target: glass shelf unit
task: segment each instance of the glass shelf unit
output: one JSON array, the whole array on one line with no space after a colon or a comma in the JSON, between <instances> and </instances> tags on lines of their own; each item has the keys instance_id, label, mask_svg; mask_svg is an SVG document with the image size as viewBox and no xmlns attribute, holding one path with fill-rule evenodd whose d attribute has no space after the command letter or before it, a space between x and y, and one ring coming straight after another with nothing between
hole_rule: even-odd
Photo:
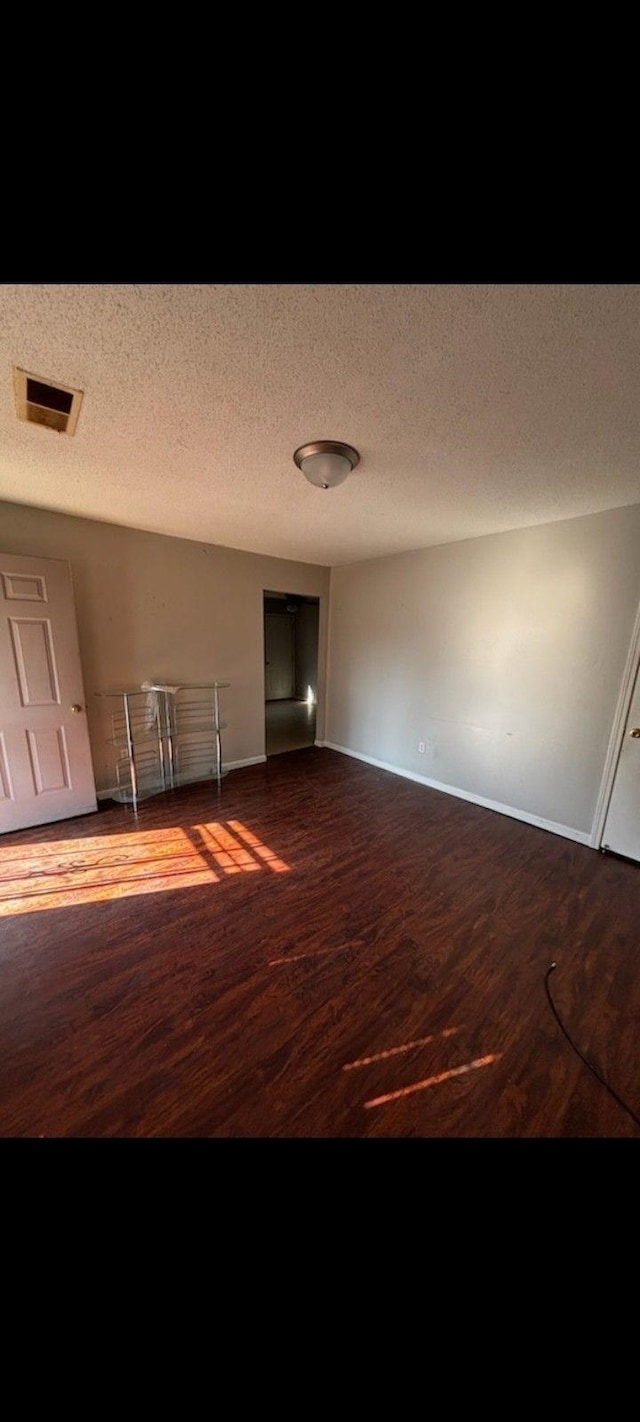
<instances>
[{"instance_id":1,"label":"glass shelf unit","mask_svg":"<svg viewBox=\"0 0 640 1422\"><path fill-rule=\"evenodd\" d=\"M207 682L197 682L174 685L155 684L150 688L164 697L167 748L174 784L178 785L214 777L219 784L226 773L223 767L221 734L227 724L221 720L220 691L229 687L229 682Z\"/></svg>"},{"instance_id":2,"label":"glass shelf unit","mask_svg":"<svg viewBox=\"0 0 640 1422\"><path fill-rule=\"evenodd\" d=\"M115 704L111 714L112 734L107 743L113 748L116 782L114 798L136 808L141 799L187 783L214 777L219 785L226 772L223 767L221 734L225 727L220 715L220 691L231 683L214 681L175 684L145 683L140 686L115 688L97 693L101 697L114 699Z\"/></svg>"}]
</instances>

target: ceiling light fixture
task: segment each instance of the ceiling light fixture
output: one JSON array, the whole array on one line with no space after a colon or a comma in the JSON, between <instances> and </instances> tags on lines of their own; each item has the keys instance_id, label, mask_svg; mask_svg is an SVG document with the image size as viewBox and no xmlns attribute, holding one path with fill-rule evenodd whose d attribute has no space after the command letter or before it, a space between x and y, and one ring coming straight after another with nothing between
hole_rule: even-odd
<instances>
[{"instance_id":1,"label":"ceiling light fixture","mask_svg":"<svg viewBox=\"0 0 640 1422\"><path fill-rule=\"evenodd\" d=\"M349 445L338 441L322 440L305 444L296 450L293 457L296 464L310 483L317 487L327 489L338 485L343 482L359 462L360 456L357 450Z\"/></svg>"}]
</instances>

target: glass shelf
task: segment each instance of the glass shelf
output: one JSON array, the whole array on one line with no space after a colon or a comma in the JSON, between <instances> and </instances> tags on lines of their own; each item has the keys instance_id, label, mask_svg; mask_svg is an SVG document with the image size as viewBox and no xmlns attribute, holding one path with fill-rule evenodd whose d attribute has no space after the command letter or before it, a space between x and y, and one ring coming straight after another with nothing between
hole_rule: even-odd
<instances>
[{"instance_id":1,"label":"glass shelf","mask_svg":"<svg viewBox=\"0 0 640 1422\"><path fill-rule=\"evenodd\" d=\"M129 743L126 737L118 737L116 738L108 738L106 743L117 748L121 748L128 752L129 748ZM157 746L157 734L152 736L148 735L144 737L136 736L136 748L146 745L152 745Z\"/></svg>"},{"instance_id":2,"label":"glass shelf","mask_svg":"<svg viewBox=\"0 0 640 1422\"><path fill-rule=\"evenodd\" d=\"M106 741L115 751L115 771L117 782L114 798L133 805L136 810L140 799L200 779L215 778L219 786L226 773L222 760L221 733L228 725L220 719L219 693L231 684L225 681L170 684L146 682L138 686L114 687L95 693L103 698L113 698L117 703L111 714L112 736Z\"/></svg>"}]
</instances>

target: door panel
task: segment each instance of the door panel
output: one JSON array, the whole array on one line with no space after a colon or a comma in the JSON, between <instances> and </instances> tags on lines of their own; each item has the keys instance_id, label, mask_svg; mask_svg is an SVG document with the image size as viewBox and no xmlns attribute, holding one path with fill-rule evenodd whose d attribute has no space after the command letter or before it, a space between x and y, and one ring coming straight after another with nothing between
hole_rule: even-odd
<instances>
[{"instance_id":1,"label":"door panel","mask_svg":"<svg viewBox=\"0 0 640 1422\"><path fill-rule=\"evenodd\" d=\"M293 698L294 694L294 616L290 614L265 613L265 700Z\"/></svg>"},{"instance_id":2,"label":"door panel","mask_svg":"<svg viewBox=\"0 0 640 1422\"><path fill-rule=\"evenodd\" d=\"M59 705L60 697L52 640L50 619L20 618L7 618L11 637L21 702L24 707L39 705Z\"/></svg>"},{"instance_id":3,"label":"door panel","mask_svg":"<svg viewBox=\"0 0 640 1422\"><path fill-rule=\"evenodd\" d=\"M27 557L0 553L0 832L28 827L97 810L97 805L87 725L70 568L64 560Z\"/></svg>"},{"instance_id":4,"label":"door panel","mask_svg":"<svg viewBox=\"0 0 640 1422\"><path fill-rule=\"evenodd\" d=\"M640 861L640 670L636 681L629 714L626 725L611 798L603 832L603 847L630 858Z\"/></svg>"}]
</instances>

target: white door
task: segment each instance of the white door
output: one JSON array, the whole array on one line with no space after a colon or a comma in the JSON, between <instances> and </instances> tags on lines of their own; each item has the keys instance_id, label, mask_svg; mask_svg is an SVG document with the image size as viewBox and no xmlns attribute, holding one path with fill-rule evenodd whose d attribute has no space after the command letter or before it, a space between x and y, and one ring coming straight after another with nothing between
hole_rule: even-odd
<instances>
[{"instance_id":1,"label":"white door","mask_svg":"<svg viewBox=\"0 0 640 1422\"><path fill-rule=\"evenodd\" d=\"M70 567L65 560L29 557L0 553L0 833L96 811L97 805L87 724Z\"/></svg>"},{"instance_id":2,"label":"white door","mask_svg":"<svg viewBox=\"0 0 640 1422\"><path fill-rule=\"evenodd\" d=\"M640 670L637 676L615 776L612 794L603 831L602 847L636 860L640 861Z\"/></svg>"},{"instance_id":3,"label":"white door","mask_svg":"<svg viewBox=\"0 0 640 1422\"><path fill-rule=\"evenodd\" d=\"M294 698L294 616L290 614L265 613L265 700Z\"/></svg>"}]
</instances>

